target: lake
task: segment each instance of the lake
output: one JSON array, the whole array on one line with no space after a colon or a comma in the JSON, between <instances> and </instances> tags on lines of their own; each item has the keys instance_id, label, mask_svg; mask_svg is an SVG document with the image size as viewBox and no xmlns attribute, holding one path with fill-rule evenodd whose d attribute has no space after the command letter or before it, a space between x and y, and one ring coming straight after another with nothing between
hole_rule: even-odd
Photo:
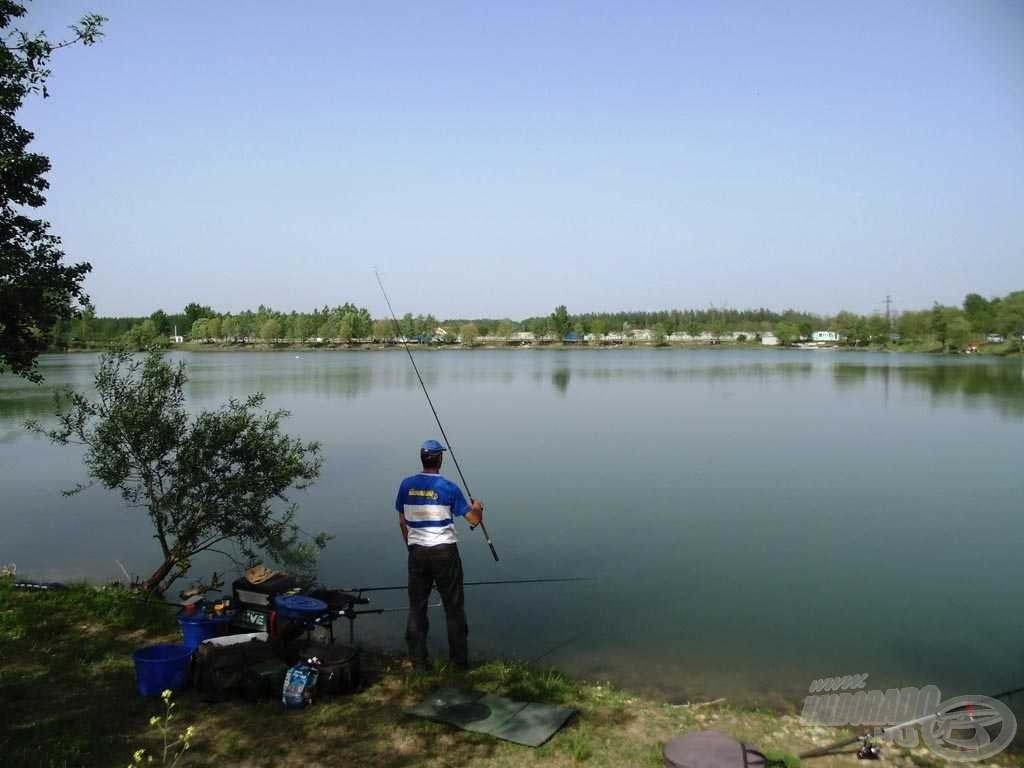
<instances>
[{"instance_id":1,"label":"lake","mask_svg":"<svg viewBox=\"0 0 1024 768\"><path fill-rule=\"evenodd\" d=\"M421 350L416 359L474 494L486 503L485 519L502 561L494 563L479 531L459 530L467 580L587 576L589 582L467 588L471 654L536 658L589 678L604 679L679 701L716 697L770 704L803 698L812 679L869 672L867 688L936 684L945 695L993 693L1024 684L1021 553L1024 542L1024 372L1020 361L807 350L576 349L572 350ZM336 587L404 584L405 554L392 504L399 479L418 470L418 446L439 432L403 351L181 353L188 366L190 407L209 407L258 390L266 394L268 407L288 409L287 432L323 443L323 475L310 490L296 494L302 528L335 534L321 561L321 580ZM42 387L10 376L0 377L0 564L16 562L20 576L49 580L119 578L117 561L146 576L159 562L146 515L125 508L118 495L96 488L66 499L59 491L85 479L80 453L26 433L21 423L51 414L54 386L88 389L97 359L92 354L45 355ZM403 613L359 618L357 639L376 646L401 647ZM372 608L402 607L402 592L374 593ZM443 613L434 610L432 640L444 645ZM205 560L198 576L224 564Z\"/></svg>"}]
</instances>

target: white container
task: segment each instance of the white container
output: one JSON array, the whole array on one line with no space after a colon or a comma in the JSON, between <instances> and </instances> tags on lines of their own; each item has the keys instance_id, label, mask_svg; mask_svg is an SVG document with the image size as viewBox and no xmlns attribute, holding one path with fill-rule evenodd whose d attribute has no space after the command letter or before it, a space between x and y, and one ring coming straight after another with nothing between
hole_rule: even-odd
<instances>
[{"instance_id":1,"label":"white container","mask_svg":"<svg viewBox=\"0 0 1024 768\"><path fill-rule=\"evenodd\" d=\"M268 633L264 632L255 632L233 635L228 635L211 638L203 641L201 644L222 647L247 643L254 640L264 642L268 641Z\"/></svg>"}]
</instances>

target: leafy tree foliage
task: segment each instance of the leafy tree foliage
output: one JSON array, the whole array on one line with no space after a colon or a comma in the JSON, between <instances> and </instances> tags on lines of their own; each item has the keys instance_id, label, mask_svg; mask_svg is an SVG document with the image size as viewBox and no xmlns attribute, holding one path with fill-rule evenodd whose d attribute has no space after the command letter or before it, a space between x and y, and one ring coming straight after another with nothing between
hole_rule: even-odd
<instances>
[{"instance_id":1,"label":"leafy tree foliage","mask_svg":"<svg viewBox=\"0 0 1024 768\"><path fill-rule=\"evenodd\" d=\"M794 324L790 322L778 322L775 327L774 333L784 345L793 344L797 339L799 335L799 328Z\"/></svg>"},{"instance_id":2,"label":"leafy tree foliage","mask_svg":"<svg viewBox=\"0 0 1024 768\"><path fill-rule=\"evenodd\" d=\"M318 445L289 437L279 430L286 411L262 411L264 396L257 394L190 417L185 404L184 388L187 378L184 363L173 367L155 350L140 360L122 351L104 355L95 378L96 400L77 393L68 394L68 408L58 415L59 428L46 432L33 423L29 426L59 444L85 445L85 464L91 478L109 489L117 489L128 506L146 510L164 559L144 584L146 592L162 592L188 572L192 559L202 551L224 551L219 548L231 542L250 561L264 551L280 563L309 568L328 538L322 534L309 543L301 541L295 518L297 509L285 496L290 488L305 488L318 476L321 464Z\"/></svg>"},{"instance_id":3,"label":"leafy tree foliage","mask_svg":"<svg viewBox=\"0 0 1024 768\"><path fill-rule=\"evenodd\" d=\"M172 323L165 311L160 308L151 314L149 318L152 322L157 334L166 336L170 334L172 330Z\"/></svg>"},{"instance_id":4,"label":"leafy tree foliage","mask_svg":"<svg viewBox=\"0 0 1024 768\"><path fill-rule=\"evenodd\" d=\"M550 317L549 327L558 339L563 339L570 326L570 319L565 305L558 305Z\"/></svg>"},{"instance_id":5,"label":"leafy tree foliage","mask_svg":"<svg viewBox=\"0 0 1024 768\"><path fill-rule=\"evenodd\" d=\"M460 331L463 346L471 347L475 345L480 334L477 325L471 322L461 326Z\"/></svg>"},{"instance_id":6,"label":"leafy tree foliage","mask_svg":"<svg viewBox=\"0 0 1024 768\"><path fill-rule=\"evenodd\" d=\"M385 341L394 337L395 334L393 321L389 319L379 319L373 323L372 330L372 337L376 342Z\"/></svg>"},{"instance_id":7,"label":"leafy tree foliage","mask_svg":"<svg viewBox=\"0 0 1024 768\"><path fill-rule=\"evenodd\" d=\"M652 340L655 346L663 346L667 344L666 338L667 336L667 332L664 324L658 322L653 329Z\"/></svg>"},{"instance_id":8,"label":"leafy tree foliage","mask_svg":"<svg viewBox=\"0 0 1024 768\"><path fill-rule=\"evenodd\" d=\"M208 318L216 316L218 314L210 307L193 302L186 305L183 311L187 321L189 328L200 318Z\"/></svg>"},{"instance_id":9,"label":"leafy tree foliage","mask_svg":"<svg viewBox=\"0 0 1024 768\"><path fill-rule=\"evenodd\" d=\"M261 327L260 336L265 342L274 342L281 338L282 331L281 322L275 318L272 318L263 323Z\"/></svg>"},{"instance_id":10,"label":"leafy tree foliage","mask_svg":"<svg viewBox=\"0 0 1024 768\"><path fill-rule=\"evenodd\" d=\"M32 36L11 27L12 21L26 15L25 6L11 0L0 0L0 372L9 369L34 381L41 380L35 361L53 340L47 336L57 330L60 337L68 333L67 323L74 315L74 302L84 300L82 281L91 268L87 263L64 265L60 239L50 232L48 222L28 216L25 211L45 205L44 191L49 187L44 175L51 169L47 157L27 150L34 135L14 120L26 97L37 93L45 98L50 59L54 50L76 44L93 45L102 34L103 16L86 15L73 27L71 39L52 44L43 33Z\"/></svg>"}]
</instances>

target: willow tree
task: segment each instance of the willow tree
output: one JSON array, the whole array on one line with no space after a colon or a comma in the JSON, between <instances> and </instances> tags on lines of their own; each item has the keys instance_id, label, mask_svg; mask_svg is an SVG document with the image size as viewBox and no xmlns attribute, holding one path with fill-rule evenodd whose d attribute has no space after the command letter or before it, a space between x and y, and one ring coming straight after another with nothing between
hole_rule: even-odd
<instances>
[{"instance_id":1,"label":"willow tree","mask_svg":"<svg viewBox=\"0 0 1024 768\"><path fill-rule=\"evenodd\" d=\"M44 430L36 424L28 425L60 445L79 444L85 447L84 462L92 482L118 491L128 507L144 510L152 523L163 560L143 584L145 592L162 592L187 573L196 554L212 551L253 561L265 554L277 562L300 570L310 568L328 538L324 533L307 540L295 522L298 507L287 498L290 490L306 488L319 474L321 463L319 445L283 435L280 425L287 412L263 410L264 397L257 393L241 401L232 399L216 410L205 410L192 417L186 409L184 389L187 379L184 363L172 365L155 349L142 358L116 351L103 356L95 378L95 400L79 393L68 393L55 430ZM82 491L89 484L81 484L67 494Z\"/></svg>"}]
</instances>

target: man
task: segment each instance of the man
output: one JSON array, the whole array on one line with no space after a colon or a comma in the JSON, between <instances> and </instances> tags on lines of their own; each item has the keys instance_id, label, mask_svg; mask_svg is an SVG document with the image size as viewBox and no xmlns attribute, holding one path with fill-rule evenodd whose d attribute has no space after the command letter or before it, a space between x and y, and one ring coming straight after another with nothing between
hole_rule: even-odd
<instances>
[{"instance_id":1,"label":"man","mask_svg":"<svg viewBox=\"0 0 1024 768\"><path fill-rule=\"evenodd\" d=\"M468 629L464 608L463 572L455 535L454 518L464 516L472 528L482 521L483 505L474 498L467 502L460 488L439 474L445 449L437 440L427 440L421 447L420 455L423 471L402 480L396 500L400 528L408 551L408 590L410 606L406 637L411 661L416 669L427 669L428 600L432 587L436 585L445 609L450 661L456 669L468 668Z\"/></svg>"}]
</instances>

